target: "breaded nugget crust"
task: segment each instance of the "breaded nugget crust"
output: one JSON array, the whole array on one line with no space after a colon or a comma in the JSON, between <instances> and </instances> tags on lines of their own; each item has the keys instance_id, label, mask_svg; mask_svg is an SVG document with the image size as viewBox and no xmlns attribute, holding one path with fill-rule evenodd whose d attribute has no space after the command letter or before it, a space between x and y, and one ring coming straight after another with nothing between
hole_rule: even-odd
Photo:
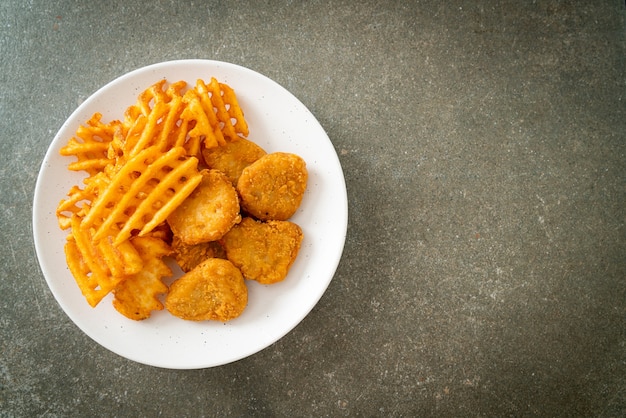
<instances>
[{"instance_id":1,"label":"breaded nugget crust","mask_svg":"<svg viewBox=\"0 0 626 418\"><path fill-rule=\"evenodd\" d=\"M202 181L190 195L167 219L174 235L181 239L185 244L192 245L204 242L214 241L220 238L234 225L241 220L239 201L237 193L230 181L224 174L216 170L202 170Z\"/></svg>"},{"instance_id":2,"label":"breaded nugget crust","mask_svg":"<svg viewBox=\"0 0 626 418\"><path fill-rule=\"evenodd\" d=\"M296 224L288 221L272 221L262 222L246 217L220 240L226 252L227 257L234 265L240 269L246 279L255 280L262 284L272 284L284 280L299 251L303 237L302 229Z\"/></svg>"},{"instance_id":3,"label":"breaded nugget crust","mask_svg":"<svg viewBox=\"0 0 626 418\"><path fill-rule=\"evenodd\" d=\"M218 241L213 241L192 245L187 245L179 238L175 236L172 242L172 250L173 256L181 270L185 272L189 272L199 264L209 258L221 258L225 259L226 255L224 250Z\"/></svg>"},{"instance_id":4,"label":"breaded nugget crust","mask_svg":"<svg viewBox=\"0 0 626 418\"><path fill-rule=\"evenodd\" d=\"M226 174L235 187L243 170L248 166L266 154L266 152L257 144L239 136L239 140L229 141L224 145L218 147L202 149L202 154L204 161L209 168L219 170Z\"/></svg>"},{"instance_id":5,"label":"breaded nugget crust","mask_svg":"<svg viewBox=\"0 0 626 418\"><path fill-rule=\"evenodd\" d=\"M308 177L305 161L296 154L277 152L262 157L244 169L237 183L237 187L241 200L241 207L248 213L258 219L265 220L287 220L294 214L300 205L306 188Z\"/></svg>"},{"instance_id":6,"label":"breaded nugget crust","mask_svg":"<svg viewBox=\"0 0 626 418\"><path fill-rule=\"evenodd\" d=\"M230 261L216 258L211 258L204 261L192 270L181 277L171 285L165 301L166 309L175 316L187 320L201 321L206 320L227 321L238 317L246 307L248 299L248 291L241 272Z\"/></svg>"}]
</instances>

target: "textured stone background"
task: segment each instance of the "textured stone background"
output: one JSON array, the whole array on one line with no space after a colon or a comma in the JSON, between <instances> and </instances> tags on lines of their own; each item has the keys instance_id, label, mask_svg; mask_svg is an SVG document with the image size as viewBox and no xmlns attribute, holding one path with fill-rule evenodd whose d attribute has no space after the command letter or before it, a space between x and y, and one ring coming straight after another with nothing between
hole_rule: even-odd
<instances>
[{"instance_id":1,"label":"textured stone background","mask_svg":"<svg viewBox=\"0 0 626 418\"><path fill-rule=\"evenodd\" d=\"M623 0L585 1L276 1L79 1L5 0L0 3L0 156L0 218L3 249L0 253L0 416L524 416L625 416L626 407L626 7ZM334 280L315 309L293 332L256 355L219 368L190 371L163 370L136 364L109 352L84 335L64 314L48 289L37 262L32 237L32 200L38 167L53 136L76 106L101 86L128 71L156 62L186 58L205 58L231 62L256 70L286 87L312 111L329 134L344 168L351 214L345 250Z\"/></svg>"}]
</instances>

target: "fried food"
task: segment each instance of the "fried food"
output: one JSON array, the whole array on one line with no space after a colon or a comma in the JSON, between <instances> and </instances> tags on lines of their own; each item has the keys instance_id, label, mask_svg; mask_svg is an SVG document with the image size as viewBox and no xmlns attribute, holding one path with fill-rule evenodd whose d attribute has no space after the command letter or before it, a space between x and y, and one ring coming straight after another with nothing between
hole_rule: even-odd
<instances>
[{"instance_id":1,"label":"fried food","mask_svg":"<svg viewBox=\"0 0 626 418\"><path fill-rule=\"evenodd\" d=\"M110 235L114 236L114 243L118 245L130 237L133 231L139 231L140 236L145 235L161 223L188 197L201 181L202 177L197 171L197 159L193 157L187 158L184 148L176 147L162 154L157 147L150 147L128 160L121 170L117 172L105 189L98 196L81 224L81 228L97 227L93 240L97 241Z\"/></svg>"},{"instance_id":2,"label":"fried food","mask_svg":"<svg viewBox=\"0 0 626 418\"><path fill-rule=\"evenodd\" d=\"M279 282L285 279L289 270L296 258L300 248L303 237L302 229L296 224L288 221L271 221L263 222L246 217L226 234L221 241L228 259L241 270L244 277L249 280L255 280L262 284L271 284Z\"/></svg>"},{"instance_id":3,"label":"fried food","mask_svg":"<svg viewBox=\"0 0 626 418\"><path fill-rule=\"evenodd\" d=\"M214 143L209 134L206 136L205 147L210 148L217 145L223 145L218 138L222 137L233 141L238 139L238 135L247 136L249 132L247 123L244 117L243 111L239 105L238 100L233 89L226 84L220 83L212 76L209 85L205 84L203 80L198 79L196 83L195 89L201 99L203 107L214 130L216 138Z\"/></svg>"},{"instance_id":4,"label":"fried food","mask_svg":"<svg viewBox=\"0 0 626 418\"><path fill-rule=\"evenodd\" d=\"M75 214L81 221L85 216L91 207L91 203L105 188L111 182L109 178L104 172L100 172L84 180L85 185L82 189L77 185L72 186L67 195L67 199L61 200L57 207L56 214L59 223L59 227L63 230L69 229L71 225L71 219Z\"/></svg>"},{"instance_id":5,"label":"fried food","mask_svg":"<svg viewBox=\"0 0 626 418\"><path fill-rule=\"evenodd\" d=\"M183 95L182 91L188 83L181 81L173 83L166 88L166 80L160 80L140 94L136 104L129 107L125 113L124 125L128 130L121 152L128 158L151 146L157 146L164 151L172 147L182 146L187 150L187 155L199 157L201 145L207 148L216 147L237 139L240 135L247 136L249 132L243 113L233 89L226 84L220 83L213 77L208 84L199 78L194 88L187 90Z\"/></svg>"},{"instance_id":6,"label":"fried food","mask_svg":"<svg viewBox=\"0 0 626 418\"><path fill-rule=\"evenodd\" d=\"M244 169L237 183L237 190L240 195L242 209L259 220L287 220L294 214L300 205L307 185L308 174L304 160L296 154L277 152L262 157Z\"/></svg>"},{"instance_id":7,"label":"fried food","mask_svg":"<svg viewBox=\"0 0 626 418\"><path fill-rule=\"evenodd\" d=\"M111 291L126 278L141 271L143 267L143 261L138 251L129 240L115 247L110 239L106 239L96 243L93 239L92 229L83 230L80 226L81 218L74 214L70 220L71 232L68 237L64 248L68 267L84 296L90 305L94 307Z\"/></svg>"},{"instance_id":8,"label":"fried food","mask_svg":"<svg viewBox=\"0 0 626 418\"><path fill-rule=\"evenodd\" d=\"M240 212L239 199L236 191L226 176L217 170L202 170L201 175L202 179L198 186L170 215L167 220L175 236L186 244L191 245L218 240L236 224L241 220Z\"/></svg>"},{"instance_id":9,"label":"fried food","mask_svg":"<svg viewBox=\"0 0 626 418\"><path fill-rule=\"evenodd\" d=\"M172 84L164 91L165 80L160 80L141 93L138 97L136 104L128 108L125 113L125 125L128 131L116 154L124 159L130 159L144 150L151 147L157 147L160 151L164 152L173 147L184 147L189 155L195 155L189 149L194 147L187 142L188 124L178 123L184 108L182 104L181 89L186 86L186 82L180 81Z\"/></svg>"},{"instance_id":10,"label":"fried food","mask_svg":"<svg viewBox=\"0 0 626 418\"><path fill-rule=\"evenodd\" d=\"M60 151L61 155L77 158L67 168L87 173L82 185L74 185L57 207L56 214L60 229L69 231L64 248L68 267L88 303L94 307L112 291L114 309L128 318L142 321L163 308L163 293L167 310L182 319L227 321L240 315L249 301L245 278L267 284L283 281L297 254L303 237L300 227L286 220L297 210L305 190L308 175L304 161L294 154L278 153L268 155L262 148L247 139L248 126L233 89L211 77L209 84L200 79L190 89L185 81L170 83L161 79L139 94L137 101L126 109L122 119L104 123L100 113L94 113ZM164 259L171 255L186 274L168 287L163 279L174 274ZM248 218L240 226L242 210L264 222Z\"/></svg>"},{"instance_id":11,"label":"fried food","mask_svg":"<svg viewBox=\"0 0 626 418\"><path fill-rule=\"evenodd\" d=\"M151 316L152 311L163 309L163 305L157 296L168 292L168 288L161 279L172 275L172 271L163 260L163 257L169 254L171 250L167 243L160 239L152 237L134 237L131 241L139 253L144 263L142 270L119 283L113 291L114 295L113 305L116 310L128 318L135 320L142 320Z\"/></svg>"},{"instance_id":12,"label":"fried food","mask_svg":"<svg viewBox=\"0 0 626 418\"><path fill-rule=\"evenodd\" d=\"M189 272L199 264L209 258L219 258L226 259L226 252L218 241L214 241L191 245L185 244L180 238L175 236L172 242L172 250L174 259L183 272Z\"/></svg>"},{"instance_id":13,"label":"fried food","mask_svg":"<svg viewBox=\"0 0 626 418\"><path fill-rule=\"evenodd\" d=\"M231 181L235 187L239 178L243 170L248 166L266 154L266 152L257 144L240 136L239 139L229 142L220 147L208 148L203 148L202 153L204 161L209 168L218 170L224 173Z\"/></svg>"},{"instance_id":14,"label":"fried food","mask_svg":"<svg viewBox=\"0 0 626 418\"><path fill-rule=\"evenodd\" d=\"M210 84L205 84L202 79L197 80L195 88L187 91L182 99L185 106L180 118L186 126L193 127L187 132L188 140L193 146L194 156L198 151L202 142L205 148L212 148L224 145L229 140L236 140L239 134L248 136L248 127L243 114L233 90L227 85L218 82L215 78L211 78Z\"/></svg>"},{"instance_id":15,"label":"fried food","mask_svg":"<svg viewBox=\"0 0 626 418\"><path fill-rule=\"evenodd\" d=\"M81 126L77 129L75 137L71 138L65 146L60 149L61 156L73 156L77 157L77 161L69 164L68 169L74 171L85 171L91 175L93 175L101 171L112 162L108 155L108 148L114 137L117 130L122 128L121 122L114 121L105 125L101 120L102 114L96 113L87 121L86 125Z\"/></svg>"},{"instance_id":16,"label":"fried food","mask_svg":"<svg viewBox=\"0 0 626 418\"><path fill-rule=\"evenodd\" d=\"M211 257L200 264L177 280L171 285L165 301L166 309L175 316L188 320L200 321L205 320L228 321L237 317L241 314L247 305L248 299L248 290L240 270L235 267L230 261Z\"/></svg>"}]
</instances>

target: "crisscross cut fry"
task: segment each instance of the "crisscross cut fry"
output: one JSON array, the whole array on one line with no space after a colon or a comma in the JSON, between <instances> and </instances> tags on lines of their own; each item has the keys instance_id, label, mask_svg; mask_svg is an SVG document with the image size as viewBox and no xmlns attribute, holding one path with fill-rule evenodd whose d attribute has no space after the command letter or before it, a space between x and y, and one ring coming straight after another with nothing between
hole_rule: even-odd
<instances>
[{"instance_id":1,"label":"crisscross cut fry","mask_svg":"<svg viewBox=\"0 0 626 418\"><path fill-rule=\"evenodd\" d=\"M114 237L114 244L118 245L130 237L132 230L138 230L140 236L145 234L164 221L167 217L195 188L203 178L197 170L198 160L194 157L186 158L184 148L176 147L163 154L157 147L151 147L132 157L116 175L98 197L85 217L81 227L88 228L93 226L97 228L93 238L97 241L109 235L114 228L119 228L119 232Z\"/></svg>"},{"instance_id":2,"label":"crisscross cut fry","mask_svg":"<svg viewBox=\"0 0 626 418\"><path fill-rule=\"evenodd\" d=\"M111 181L104 172L100 172L93 176L85 179L85 187L82 189L76 185L71 188L68 193L68 199L61 200L57 208L56 213L59 223L60 228L64 230L70 228L70 220L72 215L78 215L81 219L85 216L90 207L91 203L109 183Z\"/></svg>"},{"instance_id":3,"label":"crisscross cut fry","mask_svg":"<svg viewBox=\"0 0 626 418\"><path fill-rule=\"evenodd\" d=\"M118 312L133 320L140 320L148 318L153 311L165 308L157 296L168 292L168 287L163 283L162 278L172 275L172 271L162 259L165 256L170 254L171 250L168 244L163 240L153 237L134 237L131 241L138 251L144 263L143 269L134 275L124 280L115 287L113 305Z\"/></svg>"},{"instance_id":4,"label":"crisscross cut fry","mask_svg":"<svg viewBox=\"0 0 626 418\"><path fill-rule=\"evenodd\" d=\"M181 89L188 83L181 81L172 84L164 91L165 79L154 84L140 95L136 104L128 108L125 115L125 123L128 127L129 132L122 150L126 158L130 158L149 147L156 146L163 151L176 146L184 146L187 140L187 124L181 123L180 118L184 109L182 101Z\"/></svg>"},{"instance_id":5,"label":"crisscross cut fry","mask_svg":"<svg viewBox=\"0 0 626 418\"><path fill-rule=\"evenodd\" d=\"M171 147L184 146L188 155L199 157L201 144L208 148L213 148L238 139L238 135L247 136L249 131L242 111L232 88L212 78L208 85L202 80L197 80L195 87L181 94L187 82L181 81L171 84L165 89L165 79L153 84L140 95L136 104L128 108L125 114L125 123L128 133L123 150L126 158L130 158L144 149L155 145L164 151Z\"/></svg>"},{"instance_id":6,"label":"crisscross cut fry","mask_svg":"<svg viewBox=\"0 0 626 418\"><path fill-rule=\"evenodd\" d=\"M99 244L94 243L91 229L84 229L80 228L81 218L75 215L71 219L72 232L68 237L65 247L66 259L68 266L84 296L92 307L97 305L101 299L117 286L123 280L130 275L137 274L143 267L143 262L139 254L130 241L125 242L118 246L114 246L110 240L102 240Z\"/></svg>"},{"instance_id":7,"label":"crisscross cut fry","mask_svg":"<svg viewBox=\"0 0 626 418\"><path fill-rule=\"evenodd\" d=\"M79 127L76 132L76 137L71 138L65 146L60 150L60 154L64 156L73 156L77 157L77 161L69 164L68 169L75 171L85 171L91 175L95 174L111 163L108 154L109 145L113 139L116 130L122 129L121 122L116 121L106 124L101 122L101 113L96 113L87 121L86 125Z\"/></svg>"},{"instance_id":8,"label":"crisscross cut fry","mask_svg":"<svg viewBox=\"0 0 626 418\"><path fill-rule=\"evenodd\" d=\"M116 279L99 269L93 272L87 262L88 256L82 254L76 243L74 237L70 234L64 248L67 265L82 293L90 306L94 307L114 288L117 283Z\"/></svg>"},{"instance_id":9,"label":"crisscross cut fry","mask_svg":"<svg viewBox=\"0 0 626 418\"><path fill-rule=\"evenodd\" d=\"M203 106L215 134L214 138L208 131L205 142L206 148L212 148L216 146L224 144L224 139L227 138L232 141L236 141L239 133L246 138L249 132L247 124L235 94L232 88L226 84L220 83L213 76L209 84L205 84L203 80L197 80L195 89L200 97Z\"/></svg>"}]
</instances>

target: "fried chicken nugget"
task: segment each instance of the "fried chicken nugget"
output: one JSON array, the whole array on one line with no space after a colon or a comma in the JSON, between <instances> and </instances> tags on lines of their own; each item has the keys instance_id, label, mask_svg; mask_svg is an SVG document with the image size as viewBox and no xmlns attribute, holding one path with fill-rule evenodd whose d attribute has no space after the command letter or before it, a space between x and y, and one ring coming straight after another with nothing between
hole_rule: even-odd
<instances>
[{"instance_id":1,"label":"fried chicken nugget","mask_svg":"<svg viewBox=\"0 0 626 418\"><path fill-rule=\"evenodd\" d=\"M297 257L303 238L303 232L297 224L287 221L256 221L252 218L246 217L222 238L221 242L226 252L227 257L234 265L240 269L244 277L249 280L255 280L262 284L271 284L279 282L285 279L291 266Z\"/></svg>"},{"instance_id":2,"label":"fried chicken nugget","mask_svg":"<svg viewBox=\"0 0 626 418\"><path fill-rule=\"evenodd\" d=\"M241 314L247 305L248 297L248 291L241 272L230 261L216 258L211 258L204 261L192 270L181 277L171 285L165 302L166 309L175 316L186 320L201 321L205 320L228 321L237 317Z\"/></svg>"},{"instance_id":3,"label":"fried chicken nugget","mask_svg":"<svg viewBox=\"0 0 626 418\"><path fill-rule=\"evenodd\" d=\"M216 170L202 170L202 181L183 203L170 214L167 220L174 235L180 238L185 244L192 245L204 242L214 241L220 238L241 220L239 201L237 193L230 181L224 174Z\"/></svg>"},{"instance_id":4,"label":"fried chicken nugget","mask_svg":"<svg viewBox=\"0 0 626 418\"><path fill-rule=\"evenodd\" d=\"M300 205L307 185L308 174L305 161L297 155L289 153L278 152L265 155L244 169L237 183L237 187L241 200L241 207L249 214L260 220L287 220L294 214Z\"/></svg>"},{"instance_id":5,"label":"fried chicken nugget","mask_svg":"<svg viewBox=\"0 0 626 418\"><path fill-rule=\"evenodd\" d=\"M248 166L266 154L265 150L255 143L239 136L238 140L228 142L222 146L211 148L203 148L202 153L203 159L209 168L218 170L226 174L231 181L235 186L243 170Z\"/></svg>"},{"instance_id":6,"label":"fried chicken nugget","mask_svg":"<svg viewBox=\"0 0 626 418\"><path fill-rule=\"evenodd\" d=\"M189 272L199 264L209 258L219 258L226 259L226 255L224 250L220 243L216 241L209 242L192 245L187 245L178 237L174 237L172 241L172 248L173 256L179 266L183 272Z\"/></svg>"}]
</instances>

